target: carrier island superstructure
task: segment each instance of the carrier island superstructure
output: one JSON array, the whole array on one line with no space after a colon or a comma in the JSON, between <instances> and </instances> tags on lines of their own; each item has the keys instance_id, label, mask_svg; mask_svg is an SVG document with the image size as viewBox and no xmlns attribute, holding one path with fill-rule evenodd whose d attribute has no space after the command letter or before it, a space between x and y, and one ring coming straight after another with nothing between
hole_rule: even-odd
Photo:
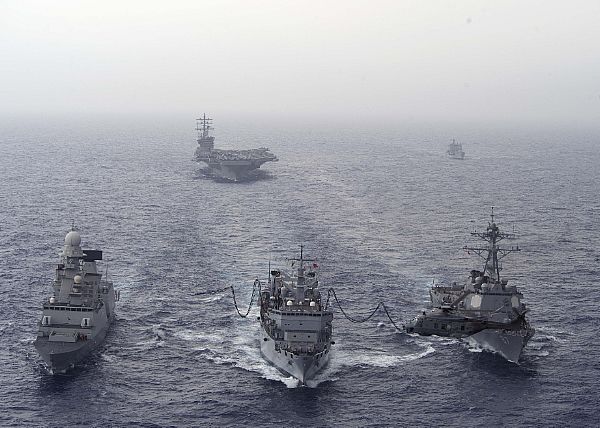
<instances>
[{"instance_id":1,"label":"carrier island superstructure","mask_svg":"<svg viewBox=\"0 0 600 428\"><path fill-rule=\"evenodd\" d=\"M299 258L290 259L292 270L290 274L280 270L271 270L267 288L260 293L261 351L264 358L281 370L297 379L304 384L326 366L330 357L332 333L333 312L325 307L322 300L316 268L318 267L314 259L305 259L302 246Z\"/></svg>"},{"instance_id":2,"label":"carrier island superstructure","mask_svg":"<svg viewBox=\"0 0 600 428\"><path fill-rule=\"evenodd\" d=\"M254 149L242 150L226 150L214 148L214 136L209 135L209 131L213 129L212 124L212 119L203 114L201 118L197 119L198 145L195 154L195 160L207 164L206 174L220 179L234 182L241 181L248 179L251 173L257 169L266 162L278 160L276 156L270 152L268 148L263 147Z\"/></svg>"},{"instance_id":3,"label":"carrier island superstructure","mask_svg":"<svg viewBox=\"0 0 600 428\"><path fill-rule=\"evenodd\" d=\"M487 242L487 246L475 247L465 246L464 249L471 254L476 254L483 258L484 262L483 270L472 270L465 285L435 286L429 291L433 308L431 311L425 311L410 322L405 328L408 333L417 333L423 335L434 335L464 338L469 342L484 349L498 353L511 362L518 362L523 349L535 331L528 323L525 316L528 310L523 302L523 296L515 285L509 285L507 280L500 277L501 266L500 259L515 251L519 251L519 247L501 248L499 242L504 239L512 237L512 234L501 232L494 220L493 208L491 220L485 232L472 232L472 235Z\"/></svg>"},{"instance_id":4,"label":"carrier island superstructure","mask_svg":"<svg viewBox=\"0 0 600 428\"><path fill-rule=\"evenodd\" d=\"M102 251L82 249L80 233L73 228L66 235L53 283L53 294L43 304L43 313L38 325L38 336L33 344L50 369L51 373L62 373L87 357L91 351L103 343L109 327L115 316L115 301L119 299L112 283L102 279L102 274L97 270L96 261L102 260Z\"/></svg>"}]
</instances>

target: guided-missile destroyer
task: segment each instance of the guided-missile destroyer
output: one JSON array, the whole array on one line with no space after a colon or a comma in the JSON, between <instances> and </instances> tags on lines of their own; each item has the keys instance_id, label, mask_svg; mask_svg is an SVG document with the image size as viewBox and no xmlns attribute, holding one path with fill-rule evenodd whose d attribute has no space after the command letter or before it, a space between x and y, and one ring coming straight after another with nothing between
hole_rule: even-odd
<instances>
[{"instance_id":1,"label":"guided-missile destroyer","mask_svg":"<svg viewBox=\"0 0 600 428\"><path fill-rule=\"evenodd\" d=\"M318 266L314 259L305 259L303 255L303 247L301 247L300 258L290 259L292 274L279 270L270 270L268 290L262 290L260 296L261 352L265 359L282 371L294 377L304 384L325 367L330 357L333 313L323 305L316 270Z\"/></svg>"},{"instance_id":2,"label":"guided-missile destroyer","mask_svg":"<svg viewBox=\"0 0 600 428\"><path fill-rule=\"evenodd\" d=\"M257 169L266 162L273 161L278 161L277 157L264 147L245 150L226 150L214 148L214 136L209 135L209 131L213 129L212 124L212 118L207 118L205 113L202 118L197 119L197 125L198 137L197 141L199 145L195 153L195 160L207 164L207 175L234 182L246 180L250 177L251 172Z\"/></svg>"},{"instance_id":3,"label":"guided-missile destroyer","mask_svg":"<svg viewBox=\"0 0 600 428\"><path fill-rule=\"evenodd\" d=\"M102 279L102 274L97 271L96 261L102 260L102 251L81 249L81 235L73 228L65 237L63 250L60 254L60 261L56 269L56 275L53 284L53 295L43 303L43 313L38 325L38 336L33 344L50 369L51 373L62 373L84 359L93 350L103 343L110 325L114 318L115 301L118 300L118 293L114 289L112 283Z\"/></svg>"},{"instance_id":4,"label":"guided-missile destroyer","mask_svg":"<svg viewBox=\"0 0 600 428\"><path fill-rule=\"evenodd\" d=\"M454 159L463 160L465 156L461 143L458 143L453 139L451 144L448 147L447 153L450 158Z\"/></svg>"},{"instance_id":5,"label":"guided-missile destroyer","mask_svg":"<svg viewBox=\"0 0 600 428\"><path fill-rule=\"evenodd\" d=\"M436 286L429 290L433 309L422 313L405 326L406 332L424 335L433 335L463 338L483 349L495 352L512 362L517 362L523 349L535 331L529 324L525 317L527 310L522 300L524 296L518 291L516 286L509 286L507 280L500 278L501 265L499 261L511 252L520 251L518 247L500 248L498 242L514 235L501 232L494 220L493 209L492 218L485 232L473 232L472 235L487 241L488 245L484 247L463 247L467 251L478 255L485 260L483 271L472 270L468 279L464 285Z\"/></svg>"}]
</instances>

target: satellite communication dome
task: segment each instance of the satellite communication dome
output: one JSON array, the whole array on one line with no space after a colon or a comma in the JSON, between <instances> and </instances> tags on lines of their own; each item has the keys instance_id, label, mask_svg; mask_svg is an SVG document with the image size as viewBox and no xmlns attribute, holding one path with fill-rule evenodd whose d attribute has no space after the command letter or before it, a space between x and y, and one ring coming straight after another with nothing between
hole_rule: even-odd
<instances>
[{"instance_id":1,"label":"satellite communication dome","mask_svg":"<svg viewBox=\"0 0 600 428\"><path fill-rule=\"evenodd\" d=\"M74 283L77 284L81 284L82 278L80 275L75 275L74 278Z\"/></svg>"},{"instance_id":2,"label":"satellite communication dome","mask_svg":"<svg viewBox=\"0 0 600 428\"><path fill-rule=\"evenodd\" d=\"M65 245L75 246L79 246L81 243L81 237L80 235L77 231L73 230L66 235L65 240Z\"/></svg>"}]
</instances>

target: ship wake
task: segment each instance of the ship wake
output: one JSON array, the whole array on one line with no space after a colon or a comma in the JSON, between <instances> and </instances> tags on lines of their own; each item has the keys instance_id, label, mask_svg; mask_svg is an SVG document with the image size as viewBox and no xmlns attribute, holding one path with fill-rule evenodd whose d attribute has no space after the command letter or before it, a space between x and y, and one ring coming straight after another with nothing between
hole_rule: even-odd
<instances>
[{"instance_id":1,"label":"ship wake","mask_svg":"<svg viewBox=\"0 0 600 428\"><path fill-rule=\"evenodd\" d=\"M183 330L175 333L176 338L193 343L192 347L198 358L204 359L220 365L232 366L257 374L264 379L281 382L288 388L296 388L302 386L313 388L324 382L337 381L344 372L354 368L384 368L402 365L425 357L435 352L435 348L428 342L416 341L409 346L410 351L404 355L396 350L375 349L349 347L345 348L342 343L334 345L328 365L303 385L295 378L279 371L276 367L265 361L260 352L259 333L260 326L256 324L249 325L243 321L237 324L231 329L218 329L209 333L190 330Z\"/></svg>"}]
</instances>

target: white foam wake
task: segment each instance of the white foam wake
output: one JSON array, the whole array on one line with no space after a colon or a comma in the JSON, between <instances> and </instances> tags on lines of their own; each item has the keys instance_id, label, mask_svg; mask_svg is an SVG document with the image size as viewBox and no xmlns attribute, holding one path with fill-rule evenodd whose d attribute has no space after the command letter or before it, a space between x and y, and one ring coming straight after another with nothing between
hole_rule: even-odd
<instances>
[{"instance_id":1,"label":"white foam wake","mask_svg":"<svg viewBox=\"0 0 600 428\"><path fill-rule=\"evenodd\" d=\"M299 381L293 377L286 375L264 360L260 352L258 340L260 325L247 320L238 320L235 326L230 329L222 329L209 332L200 332L192 330L184 330L174 333L175 337L193 343L193 349L199 351L198 358L202 358L221 365L229 365L259 374L263 378L284 383L289 388L299 387ZM358 349L347 349L339 344L333 347L329 364L311 380L307 382L307 387L315 387L324 382L337 380L339 372L349 367L390 367L407 363L424 357L436 351L430 343L416 343L421 348L417 352L395 355L386 350Z\"/></svg>"}]
</instances>

